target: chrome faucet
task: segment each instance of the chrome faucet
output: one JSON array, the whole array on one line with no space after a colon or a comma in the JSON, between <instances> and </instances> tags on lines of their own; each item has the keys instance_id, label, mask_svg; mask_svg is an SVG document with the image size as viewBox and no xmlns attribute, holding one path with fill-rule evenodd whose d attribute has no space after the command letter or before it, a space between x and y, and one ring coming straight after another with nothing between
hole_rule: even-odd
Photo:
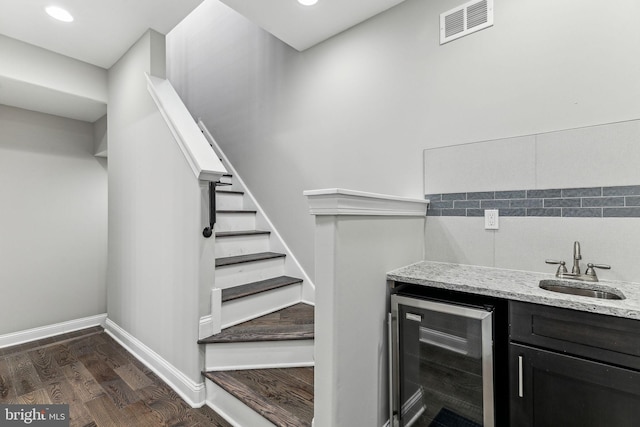
<instances>
[{"instance_id":1,"label":"chrome faucet","mask_svg":"<svg viewBox=\"0 0 640 427\"><path fill-rule=\"evenodd\" d=\"M574 243L573 259L573 263L572 274L580 275L580 267L579 262L582 258L580 250L580 244L577 240Z\"/></svg>"},{"instance_id":2,"label":"chrome faucet","mask_svg":"<svg viewBox=\"0 0 640 427\"><path fill-rule=\"evenodd\" d=\"M596 268L603 269L611 269L611 266L603 264L596 264L588 263L587 268L584 274L581 274L580 267L580 260L582 259L581 252L580 243L576 240L574 243L573 258L573 266L571 274L568 272L565 261L546 260L546 264L559 264L558 268L556 272L556 277L564 279L582 280L594 282L599 281L595 271Z\"/></svg>"}]
</instances>

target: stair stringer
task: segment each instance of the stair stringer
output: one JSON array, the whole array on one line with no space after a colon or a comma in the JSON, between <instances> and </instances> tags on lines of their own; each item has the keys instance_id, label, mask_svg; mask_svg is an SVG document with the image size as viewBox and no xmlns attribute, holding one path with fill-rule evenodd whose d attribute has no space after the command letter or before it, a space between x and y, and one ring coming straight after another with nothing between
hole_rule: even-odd
<instances>
[{"instance_id":1,"label":"stair stringer","mask_svg":"<svg viewBox=\"0 0 640 427\"><path fill-rule=\"evenodd\" d=\"M252 209L256 209L256 225L261 228L265 228L271 231L270 239L271 249L286 254L284 270L284 274L299 277L303 279L303 283L301 297L301 302L311 305L315 305L315 286L297 259L255 198L213 137L203 122L199 119L198 124L205 137L212 147L215 153L221 160L225 167L237 182L237 186L235 182L231 189L245 192L245 202L248 201Z\"/></svg>"}]
</instances>

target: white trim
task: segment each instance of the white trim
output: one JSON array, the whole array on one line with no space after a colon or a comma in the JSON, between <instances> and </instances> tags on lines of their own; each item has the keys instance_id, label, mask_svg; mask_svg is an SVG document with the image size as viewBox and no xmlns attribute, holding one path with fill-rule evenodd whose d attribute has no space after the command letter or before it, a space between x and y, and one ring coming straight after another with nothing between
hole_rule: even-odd
<instances>
[{"instance_id":1,"label":"white trim","mask_svg":"<svg viewBox=\"0 0 640 427\"><path fill-rule=\"evenodd\" d=\"M214 151L220 158L230 173L238 182L266 223L272 234L281 244L288 260L292 261L297 271L294 275L300 274L304 281L304 286L310 288L311 294L307 296L314 299L315 291L315 286L303 268L278 231L268 217L258 202L228 159L207 128L200 118L198 125Z\"/></svg>"},{"instance_id":2,"label":"white trim","mask_svg":"<svg viewBox=\"0 0 640 427\"><path fill-rule=\"evenodd\" d=\"M212 315L207 315L200 318L199 323L199 336L198 334L199 339L205 338L214 334L214 330L213 321Z\"/></svg>"},{"instance_id":3,"label":"white trim","mask_svg":"<svg viewBox=\"0 0 640 427\"><path fill-rule=\"evenodd\" d=\"M315 350L313 338L302 340L268 341L236 342L207 344L205 355L205 371L217 371L259 369L270 369L290 367L305 367L314 366Z\"/></svg>"},{"instance_id":4,"label":"white trim","mask_svg":"<svg viewBox=\"0 0 640 427\"><path fill-rule=\"evenodd\" d=\"M426 211L429 200L409 198L337 188L309 190L302 193L308 198L310 213L314 215L354 215L377 216L426 216Z\"/></svg>"},{"instance_id":5,"label":"white trim","mask_svg":"<svg viewBox=\"0 0 640 427\"><path fill-rule=\"evenodd\" d=\"M274 425L264 417L219 386L211 380L206 379L207 399L205 403L234 427L274 427Z\"/></svg>"},{"instance_id":6,"label":"white trim","mask_svg":"<svg viewBox=\"0 0 640 427\"><path fill-rule=\"evenodd\" d=\"M104 326L104 324L107 314L101 314L84 318L72 320L55 324L7 334L0 336L0 348L8 347L50 337L83 329L95 326Z\"/></svg>"},{"instance_id":7,"label":"white trim","mask_svg":"<svg viewBox=\"0 0 640 427\"><path fill-rule=\"evenodd\" d=\"M106 332L128 351L149 368L165 382L192 407L197 408L205 405L205 382L197 383L189 378L182 372L155 352L150 348L109 319L106 319Z\"/></svg>"},{"instance_id":8,"label":"white trim","mask_svg":"<svg viewBox=\"0 0 640 427\"><path fill-rule=\"evenodd\" d=\"M185 157L191 168L196 178L200 180L216 182L227 172L223 165L210 148L209 145L173 87L168 80L155 77L145 73L147 80L147 88Z\"/></svg>"}]
</instances>

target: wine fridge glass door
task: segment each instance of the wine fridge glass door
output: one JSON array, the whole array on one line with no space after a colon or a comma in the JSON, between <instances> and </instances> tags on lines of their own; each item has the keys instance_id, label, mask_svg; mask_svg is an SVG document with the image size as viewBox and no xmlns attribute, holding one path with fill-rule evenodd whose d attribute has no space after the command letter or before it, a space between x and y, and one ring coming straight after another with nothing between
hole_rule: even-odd
<instances>
[{"instance_id":1,"label":"wine fridge glass door","mask_svg":"<svg viewBox=\"0 0 640 427\"><path fill-rule=\"evenodd\" d=\"M488 307L473 307L393 295L391 319L392 395L392 414L398 427L443 427L463 425L469 427L494 427L493 374L493 342L492 309Z\"/></svg>"}]
</instances>

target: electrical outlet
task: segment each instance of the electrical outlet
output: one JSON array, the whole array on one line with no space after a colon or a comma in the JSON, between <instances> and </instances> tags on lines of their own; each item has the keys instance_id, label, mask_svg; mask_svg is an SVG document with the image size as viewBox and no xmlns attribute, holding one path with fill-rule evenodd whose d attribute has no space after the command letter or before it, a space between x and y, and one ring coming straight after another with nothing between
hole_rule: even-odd
<instances>
[{"instance_id":1,"label":"electrical outlet","mask_svg":"<svg viewBox=\"0 0 640 427\"><path fill-rule=\"evenodd\" d=\"M484 211L485 215L485 229L491 230L495 230L499 229L499 210L495 209L488 209Z\"/></svg>"}]
</instances>

